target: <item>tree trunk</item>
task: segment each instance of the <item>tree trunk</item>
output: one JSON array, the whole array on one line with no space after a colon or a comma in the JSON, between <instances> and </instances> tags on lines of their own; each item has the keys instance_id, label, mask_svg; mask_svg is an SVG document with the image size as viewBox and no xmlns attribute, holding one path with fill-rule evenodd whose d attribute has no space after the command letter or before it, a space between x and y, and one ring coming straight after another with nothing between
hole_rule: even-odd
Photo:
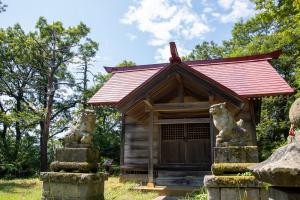
<instances>
[{"instance_id":1,"label":"tree trunk","mask_svg":"<svg viewBox=\"0 0 300 200\"><path fill-rule=\"evenodd\" d=\"M22 134L20 129L20 125L19 118L16 122L15 127L16 134L15 143L14 155L13 156L14 160L16 160L18 155L20 145L21 135ZM22 97L18 96L19 97L15 100L17 100L16 109L17 113L19 114L21 111L21 101Z\"/></svg>"},{"instance_id":2,"label":"tree trunk","mask_svg":"<svg viewBox=\"0 0 300 200\"><path fill-rule=\"evenodd\" d=\"M87 87L87 75L88 65L87 60L88 59L84 58L84 71L83 76L84 74L83 81L83 108L86 109L87 105L87 95L86 97L87 93L86 95Z\"/></svg>"},{"instance_id":3,"label":"tree trunk","mask_svg":"<svg viewBox=\"0 0 300 200\"><path fill-rule=\"evenodd\" d=\"M44 136L45 119L44 119L40 121L40 171L47 171L48 167L47 160L47 148L46 150L44 149L45 145ZM41 93L40 100L41 101L43 105L43 109L46 110L47 106L47 95L48 91L47 87L44 87L44 92Z\"/></svg>"}]
</instances>

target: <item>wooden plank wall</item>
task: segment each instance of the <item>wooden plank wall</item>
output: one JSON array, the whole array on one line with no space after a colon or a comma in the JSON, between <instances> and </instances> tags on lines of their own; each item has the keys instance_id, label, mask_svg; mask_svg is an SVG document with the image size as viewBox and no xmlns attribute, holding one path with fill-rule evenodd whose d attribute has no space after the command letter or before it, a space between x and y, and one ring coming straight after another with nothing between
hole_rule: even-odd
<instances>
[{"instance_id":1,"label":"wooden plank wall","mask_svg":"<svg viewBox=\"0 0 300 200\"><path fill-rule=\"evenodd\" d=\"M124 165L140 165L147 166L148 162L148 134L147 130L148 128L148 124L147 120L144 124L139 124L136 120L128 116L125 116L125 124L124 157ZM153 163L154 165L158 164L158 134L159 132L158 125L154 125L153 146Z\"/></svg>"}]
</instances>

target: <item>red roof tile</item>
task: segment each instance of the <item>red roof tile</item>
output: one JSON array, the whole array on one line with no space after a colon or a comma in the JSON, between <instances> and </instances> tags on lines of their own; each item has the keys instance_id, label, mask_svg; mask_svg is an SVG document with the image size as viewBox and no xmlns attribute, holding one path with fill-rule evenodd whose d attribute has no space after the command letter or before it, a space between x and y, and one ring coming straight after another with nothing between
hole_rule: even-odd
<instances>
[{"instance_id":1,"label":"red roof tile","mask_svg":"<svg viewBox=\"0 0 300 200\"><path fill-rule=\"evenodd\" d=\"M205 61L192 61L184 62L194 69L198 71L238 94L240 97L255 97L268 96L293 93L293 90L286 82L268 62L275 55L269 54L264 54L264 55L233 58ZM107 83L89 100L90 104L98 105L113 104L117 103L142 84L156 73L162 68L170 64L156 64L154 65L147 65L116 69L112 68L106 68L108 71L113 72L113 75Z\"/></svg>"}]
</instances>

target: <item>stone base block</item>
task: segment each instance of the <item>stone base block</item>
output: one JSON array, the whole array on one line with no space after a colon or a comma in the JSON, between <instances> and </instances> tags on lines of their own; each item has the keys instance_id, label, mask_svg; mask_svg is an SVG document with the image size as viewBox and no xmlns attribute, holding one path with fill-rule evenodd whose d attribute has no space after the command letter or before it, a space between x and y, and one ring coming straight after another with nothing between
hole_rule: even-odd
<instances>
[{"instance_id":1,"label":"stone base block","mask_svg":"<svg viewBox=\"0 0 300 200\"><path fill-rule=\"evenodd\" d=\"M51 199L60 200L104 200L104 182L105 178L104 175L99 173L95 174L73 173L68 173L46 172L42 172L40 178L43 182L42 200L47 200Z\"/></svg>"},{"instance_id":2,"label":"stone base block","mask_svg":"<svg viewBox=\"0 0 300 200\"><path fill-rule=\"evenodd\" d=\"M89 148L60 148L56 150L55 159L56 161L63 162L89 162L94 163L92 162L97 162L99 158L99 152L93 149Z\"/></svg>"},{"instance_id":3,"label":"stone base block","mask_svg":"<svg viewBox=\"0 0 300 200\"><path fill-rule=\"evenodd\" d=\"M231 146L229 147L214 147L214 162L217 163L257 163L258 161L258 153L257 146L241 146L243 147L235 146Z\"/></svg>"},{"instance_id":4,"label":"stone base block","mask_svg":"<svg viewBox=\"0 0 300 200\"><path fill-rule=\"evenodd\" d=\"M61 162L55 161L50 164L50 169L55 172L58 172L62 170L68 172L79 172L84 173L93 172L97 172L98 168L98 164L96 163L78 162Z\"/></svg>"},{"instance_id":5,"label":"stone base block","mask_svg":"<svg viewBox=\"0 0 300 200\"><path fill-rule=\"evenodd\" d=\"M296 187L292 188L294 187L287 188L281 187L270 187L269 190L269 200L299 200L300 198L300 188Z\"/></svg>"},{"instance_id":6,"label":"stone base block","mask_svg":"<svg viewBox=\"0 0 300 200\"><path fill-rule=\"evenodd\" d=\"M267 192L262 183L256 180L254 176L219 176L209 175L204 177L204 185L207 189L208 193L208 200L233 200L237 199L250 200L268 200Z\"/></svg>"}]
</instances>

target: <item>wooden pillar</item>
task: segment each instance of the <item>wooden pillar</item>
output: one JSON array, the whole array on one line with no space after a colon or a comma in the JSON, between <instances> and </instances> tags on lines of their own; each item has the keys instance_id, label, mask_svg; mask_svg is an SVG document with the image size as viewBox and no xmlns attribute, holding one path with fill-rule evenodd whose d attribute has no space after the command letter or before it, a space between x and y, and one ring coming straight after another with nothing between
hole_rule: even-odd
<instances>
[{"instance_id":1,"label":"wooden pillar","mask_svg":"<svg viewBox=\"0 0 300 200\"><path fill-rule=\"evenodd\" d=\"M148 137L149 151L148 169L148 181L147 186L150 187L154 187L153 166L153 140L154 122L153 118L154 118L153 110L152 109L149 113Z\"/></svg>"},{"instance_id":2,"label":"wooden pillar","mask_svg":"<svg viewBox=\"0 0 300 200\"><path fill-rule=\"evenodd\" d=\"M120 153L120 166L124 165L124 153L125 137L125 115L126 114L122 113L121 132L121 138Z\"/></svg>"},{"instance_id":3,"label":"wooden pillar","mask_svg":"<svg viewBox=\"0 0 300 200\"><path fill-rule=\"evenodd\" d=\"M210 136L211 152L211 162L214 163L214 155L215 139L215 134L214 127L213 118L211 114L210 115ZM209 96L209 102L210 106L214 104L214 94L210 93Z\"/></svg>"}]
</instances>

